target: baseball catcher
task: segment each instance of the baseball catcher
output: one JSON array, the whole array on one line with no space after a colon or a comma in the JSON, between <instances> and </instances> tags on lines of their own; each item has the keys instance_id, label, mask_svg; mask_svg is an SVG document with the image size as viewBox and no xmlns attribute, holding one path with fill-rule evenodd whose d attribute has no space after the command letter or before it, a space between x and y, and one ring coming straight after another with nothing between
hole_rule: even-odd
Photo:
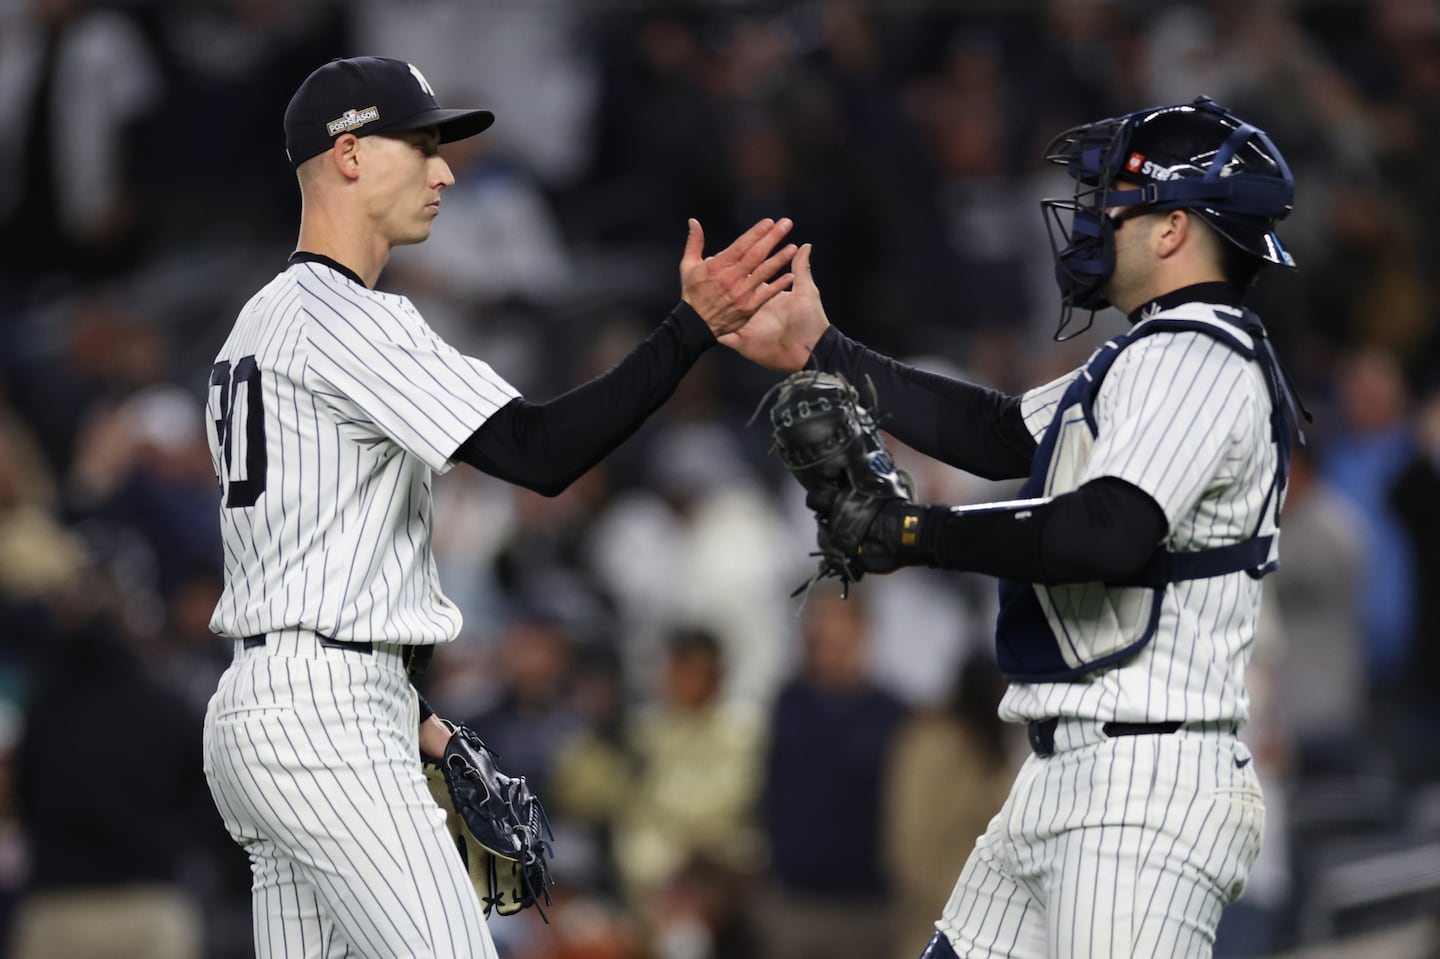
<instances>
[{"instance_id":1,"label":"baseball catcher","mask_svg":"<svg viewBox=\"0 0 1440 959\"><path fill-rule=\"evenodd\" d=\"M493 910L507 916L533 905L545 919L544 906L551 906L549 862L553 835L542 807L523 777L510 777L495 767L496 756L468 726L448 723L453 732L439 765L425 762L427 779L433 796L447 815L447 824L454 837L487 915Z\"/></svg>"},{"instance_id":2,"label":"baseball catcher","mask_svg":"<svg viewBox=\"0 0 1440 959\"><path fill-rule=\"evenodd\" d=\"M846 590L866 572L887 572L911 563L918 554L920 509L912 505L914 492L911 478L894 463L872 411L876 405L873 385L869 407L861 403L858 391L841 374L801 370L774 387L775 400L770 411L774 451L807 492L806 504L816 515L819 528L819 568L797 593L822 578L839 577Z\"/></svg>"}]
</instances>

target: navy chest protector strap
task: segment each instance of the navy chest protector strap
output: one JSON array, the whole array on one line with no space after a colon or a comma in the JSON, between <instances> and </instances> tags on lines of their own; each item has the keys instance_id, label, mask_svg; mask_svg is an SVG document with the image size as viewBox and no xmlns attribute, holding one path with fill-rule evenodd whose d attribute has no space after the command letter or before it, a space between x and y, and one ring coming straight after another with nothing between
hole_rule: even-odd
<instances>
[{"instance_id":1,"label":"navy chest protector strap","mask_svg":"<svg viewBox=\"0 0 1440 959\"><path fill-rule=\"evenodd\" d=\"M1145 567L1134 577L1105 585L1153 589L1149 620L1141 637L1101 656L1078 662L1066 658L1031 583L1000 580L1000 610L997 622L997 662L1011 681L1042 682L1073 681L1129 658L1152 640L1159 622L1164 591L1170 583L1218 576L1241 571L1259 579L1278 565L1269 559L1274 536L1259 534L1270 508L1278 512L1288 478L1288 464L1293 439L1299 436L1298 417L1309 418L1277 358L1258 317L1248 311L1216 310L1217 322L1178 318L1155 318L1106 343L1088 362L1066 391L1034 457L1031 473L1017 497L1041 497L1064 419L1078 407L1093 436L1098 432L1093 406L1103 379L1123 349L1143 336L1164 332L1196 332L1206 335L1261 366L1271 401L1271 437L1278 447L1277 468L1253 535L1239 543L1196 551L1176 552L1159 545ZM1235 334L1235 327L1250 335L1250 344Z\"/></svg>"}]
</instances>

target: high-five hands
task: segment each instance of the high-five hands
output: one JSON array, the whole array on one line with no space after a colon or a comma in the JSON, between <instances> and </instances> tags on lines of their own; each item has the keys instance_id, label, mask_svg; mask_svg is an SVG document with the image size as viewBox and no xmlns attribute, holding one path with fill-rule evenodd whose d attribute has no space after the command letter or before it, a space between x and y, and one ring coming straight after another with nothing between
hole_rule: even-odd
<instances>
[{"instance_id":1,"label":"high-five hands","mask_svg":"<svg viewBox=\"0 0 1440 959\"><path fill-rule=\"evenodd\" d=\"M689 233L680 265L683 300L701 316L718 338L740 327L768 302L792 284L794 275L787 272L772 281L771 277L790 263L797 249L790 243L771 256L771 252L794 225L790 219L762 219L723 250L709 257L703 257L704 235L700 223L693 218L689 220Z\"/></svg>"},{"instance_id":2,"label":"high-five hands","mask_svg":"<svg viewBox=\"0 0 1440 959\"><path fill-rule=\"evenodd\" d=\"M773 295L744 326L720 338L721 342L753 362L773 370L793 372L804 368L816 343L829 325L811 270L811 243L800 247L792 266L793 288Z\"/></svg>"}]
</instances>

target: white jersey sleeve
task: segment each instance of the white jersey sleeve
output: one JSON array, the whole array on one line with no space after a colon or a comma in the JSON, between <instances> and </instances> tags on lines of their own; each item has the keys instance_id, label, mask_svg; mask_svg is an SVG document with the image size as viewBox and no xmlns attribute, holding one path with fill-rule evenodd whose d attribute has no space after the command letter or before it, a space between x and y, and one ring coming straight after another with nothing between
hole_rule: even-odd
<instances>
[{"instance_id":1,"label":"white jersey sleeve","mask_svg":"<svg viewBox=\"0 0 1440 959\"><path fill-rule=\"evenodd\" d=\"M1021 396L1021 410L1025 425L1038 444L1054 418L1064 394L1081 370L1077 369L1063 375L1045 384L1027 391Z\"/></svg>"},{"instance_id":2,"label":"white jersey sleeve","mask_svg":"<svg viewBox=\"0 0 1440 959\"><path fill-rule=\"evenodd\" d=\"M462 354L434 334L407 298L389 294L372 293L346 303L318 297L309 302L307 386L329 407L349 438L360 443L389 439L439 473L449 470L454 452L490 415L520 394L485 362ZM335 297L335 287L325 288L326 297Z\"/></svg>"}]
</instances>

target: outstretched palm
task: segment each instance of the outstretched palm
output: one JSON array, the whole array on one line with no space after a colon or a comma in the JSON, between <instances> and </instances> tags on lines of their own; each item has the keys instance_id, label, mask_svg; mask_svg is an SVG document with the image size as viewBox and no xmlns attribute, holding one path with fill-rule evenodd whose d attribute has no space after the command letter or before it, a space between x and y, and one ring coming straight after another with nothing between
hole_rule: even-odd
<instances>
[{"instance_id":1,"label":"outstretched palm","mask_svg":"<svg viewBox=\"0 0 1440 959\"><path fill-rule=\"evenodd\" d=\"M795 256L792 267L794 281L792 289L774 295L742 327L719 338L721 342L753 362L773 370L793 372L805 366L815 345L829 324L811 272L811 244L804 244Z\"/></svg>"}]
</instances>

